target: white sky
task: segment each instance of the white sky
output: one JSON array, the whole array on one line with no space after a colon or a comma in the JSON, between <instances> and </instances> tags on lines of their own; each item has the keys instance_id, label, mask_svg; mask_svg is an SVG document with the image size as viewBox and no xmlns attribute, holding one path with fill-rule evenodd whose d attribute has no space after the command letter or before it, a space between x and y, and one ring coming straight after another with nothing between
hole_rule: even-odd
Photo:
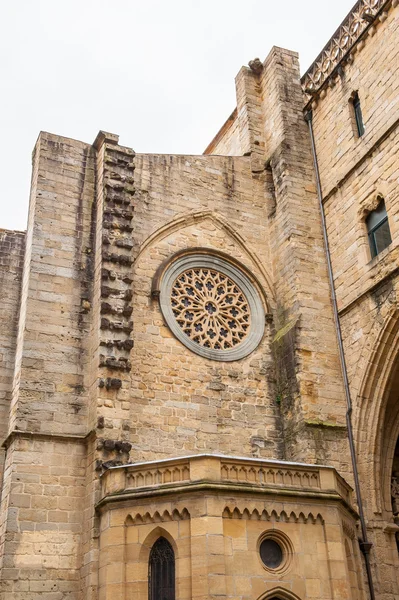
<instances>
[{"instance_id":1,"label":"white sky","mask_svg":"<svg viewBox=\"0 0 399 600\"><path fill-rule=\"evenodd\" d=\"M24 229L26 225L31 165L31 153L39 132L43 130L92 143L100 129L119 134L121 143L139 152L201 154L235 106L234 78L241 66L256 57L264 59L273 44L298 51L304 73L354 4L353 0L195 0L22 0L4 1L0 10L1 96L0 114L2 135L0 163L2 168L0 206L0 228Z\"/></svg>"}]
</instances>

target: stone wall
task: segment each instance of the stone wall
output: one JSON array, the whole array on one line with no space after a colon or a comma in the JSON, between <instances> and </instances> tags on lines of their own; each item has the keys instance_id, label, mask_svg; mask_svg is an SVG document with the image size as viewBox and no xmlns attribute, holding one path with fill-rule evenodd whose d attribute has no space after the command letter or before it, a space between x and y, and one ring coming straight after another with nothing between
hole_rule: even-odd
<instances>
[{"instance_id":1,"label":"stone wall","mask_svg":"<svg viewBox=\"0 0 399 600\"><path fill-rule=\"evenodd\" d=\"M321 226L309 139L303 116L303 97L300 84L298 54L274 47L268 57L256 72L248 68L242 68L236 78L237 114L241 150L248 154L254 178L261 173L265 183L265 216L272 260L273 287L276 300L274 310L274 325L275 335L273 349L276 372L276 393L282 413L286 456L293 459L334 464L350 478L349 456L346 439L345 416L346 409L339 364ZM316 335L315 323L322 324L323 336Z\"/></svg>"},{"instance_id":2,"label":"stone wall","mask_svg":"<svg viewBox=\"0 0 399 600\"><path fill-rule=\"evenodd\" d=\"M8 428L8 417L12 391L16 338L18 321L20 293L25 236L23 232L0 230L0 301L1 305L0 326L0 440L4 441ZM2 479L4 458L3 447L0 452L0 487Z\"/></svg>"},{"instance_id":3,"label":"stone wall","mask_svg":"<svg viewBox=\"0 0 399 600\"><path fill-rule=\"evenodd\" d=\"M240 133L239 121L237 111L237 109L235 109L210 144L209 144L204 152L205 155L210 155L239 156L243 154L241 150Z\"/></svg>"},{"instance_id":4,"label":"stone wall","mask_svg":"<svg viewBox=\"0 0 399 600\"><path fill-rule=\"evenodd\" d=\"M398 9L394 1L374 22L353 48L350 58L332 76L312 102L314 132L321 179L330 249L352 399L354 407L352 421L354 429L362 493L369 529L369 535L375 546L371 554L372 562L376 564L374 574L377 597L391 598L398 589L398 561L395 539L398 529L393 523L390 493L390 482L393 452L399 432L399 416L391 394L397 398L398 314L398 224L399 202L398 188L399 110L398 80L395 74L398 57ZM371 256L365 218L379 204L379 198L384 198L388 215L392 244L372 260ZM351 98L357 90L360 100L365 130L361 137L357 135Z\"/></svg>"},{"instance_id":5,"label":"stone wall","mask_svg":"<svg viewBox=\"0 0 399 600\"><path fill-rule=\"evenodd\" d=\"M179 556L178 590L181 598L233 597L254 599L273 589L260 564L256 545L266 527L289 537L296 557L282 587L291 597L318 598L361 598L360 564L350 490L338 475L325 487L291 486L298 466L266 467L261 477L271 476L285 499L259 499L265 482L252 482L258 472L251 462L241 482L236 465L222 466L213 457L195 481L199 486L213 477L216 490L206 498L193 492L186 507L181 496L142 500L153 478L164 476L161 464L138 475L135 467L125 467L136 488L106 489L100 485L127 462L170 460L205 453L318 463L335 467L351 482L352 476L345 421L346 405L340 370L310 144L305 120L297 54L276 47L256 71L242 67L236 79L237 108L202 156L135 154L133 150L119 145L117 135L100 132L93 145L42 133L35 148L28 230L25 234L1 232L0 243L3 310L0 417L6 452L0 519L1 594L3 599L93 600L118 597L125 582L129 593L145 598L149 550L160 531L175 541ZM396 422L393 370L397 370L399 350L397 213L398 143L396 126L399 115L396 83L390 84L397 54L397 8L383 15L341 70L332 73L331 86L313 98L314 126L334 273L354 407L354 423L367 516L377 552L373 554L378 594L385 600L395 597L395 526L388 518L386 487L379 493L379 466L384 473L386 414ZM265 334L252 354L233 362L213 361L193 353L172 334L162 315L154 283L168 260L197 251L241 266L260 296L266 317ZM394 243L371 261L364 219L382 195L385 199ZM357 89L367 130L363 138L355 138L349 99ZM111 506L118 493L128 505ZM24 275L21 283L21 258L25 246ZM159 485L170 485L170 473ZM393 426L386 438L396 439ZM309 506L318 506L311 520ZM10 416L12 369L14 375Z\"/></svg>"},{"instance_id":6,"label":"stone wall","mask_svg":"<svg viewBox=\"0 0 399 600\"><path fill-rule=\"evenodd\" d=\"M75 599L79 598L81 558L80 547L83 519L83 505L85 486L86 449L84 444L61 439L53 440L46 436L30 436L22 434L9 441L7 451L6 474L2 500L3 506L2 514L3 546L2 550L0 594L3 600L21 600L39 598L49 600L66 597Z\"/></svg>"},{"instance_id":7,"label":"stone wall","mask_svg":"<svg viewBox=\"0 0 399 600\"><path fill-rule=\"evenodd\" d=\"M92 275L90 268L90 233L94 178L91 146L49 134L42 134L36 145L26 251L14 388L9 429L78 435L86 433L86 412L84 384L86 358L83 345L87 335L87 317L83 301L91 285Z\"/></svg>"},{"instance_id":8,"label":"stone wall","mask_svg":"<svg viewBox=\"0 0 399 600\"><path fill-rule=\"evenodd\" d=\"M178 251L198 247L205 248L209 255L224 253L243 264L261 284L267 313L275 302L271 288L271 265L263 175L252 177L249 159L244 158L136 155L134 236L136 257L133 272L134 349L132 353L132 378L129 392L130 409L125 418L130 425L135 458L144 459L202 451L211 451L250 455L254 452L264 456L281 456L282 451L278 419L279 412L273 386L274 375L270 346L270 324L260 346L246 358L237 362L221 363L205 359L189 351L172 334L164 322L158 301L151 297L152 281L160 265Z\"/></svg>"},{"instance_id":9,"label":"stone wall","mask_svg":"<svg viewBox=\"0 0 399 600\"><path fill-rule=\"evenodd\" d=\"M91 268L91 218L93 207L94 173L93 148L89 145L48 134L41 134L35 148L24 270L21 296L12 403L8 425L7 454L1 502L1 593L4 598L40 597L51 598L68 594L72 598L78 598L81 559L79 542L82 530L86 451L83 441L87 431L86 365L88 361L85 345L89 326L87 306L93 276Z\"/></svg>"}]
</instances>

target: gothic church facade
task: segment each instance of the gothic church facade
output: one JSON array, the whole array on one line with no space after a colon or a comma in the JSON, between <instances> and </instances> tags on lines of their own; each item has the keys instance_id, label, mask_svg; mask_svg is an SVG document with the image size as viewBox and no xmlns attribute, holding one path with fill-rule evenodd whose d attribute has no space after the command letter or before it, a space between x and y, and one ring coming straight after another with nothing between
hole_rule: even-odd
<instances>
[{"instance_id":1,"label":"gothic church facade","mask_svg":"<svg viewBox=\"0 0 399 600\"><path fill-rule=\"evenodd\" d=\"M265 61L253 60L236 77L237 106L203 154L198 156L139 154L119 144L117 135L101 131L92 144L41 132L35 147L27 232L0 231L1 324L0 379L1 488L0 527L0 588L2 600L306 600L399 599L399 297L399 13L398 0L359 0L306 74L300 78L297 53L274 47Z\"/></svg>"}]
</instances>

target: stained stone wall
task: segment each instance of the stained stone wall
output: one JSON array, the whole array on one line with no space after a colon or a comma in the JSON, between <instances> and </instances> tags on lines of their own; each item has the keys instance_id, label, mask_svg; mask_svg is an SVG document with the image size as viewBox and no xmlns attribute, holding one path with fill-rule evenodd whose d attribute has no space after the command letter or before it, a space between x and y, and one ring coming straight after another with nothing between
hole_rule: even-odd
<instances>
[{"instance_id":1,"label":"stained stone wall","mask_svg":"<svg viewBox=\"0 0 399 600\"><path fill-rule=\"evenodd\" d=\"M237 109L235 109L216 136L203 152L206 155L239 156L243 154L241 149L240 130L240 126Z\"/></svg>"},{"instance_id":2,"label":"stained stone wall","mask_svg":"<svg viewBox=\"0 0 399 600\"><path fill-rule=\"evenodd\" d=\"M306 123L303 118L303 96L300 85L298 55L275 46L256 74L251 69L243 67L236 78L237 108L241 149L249 155L253 173L263 173L267 192L265 196L267 221L272 261L273 282L276 299L273 324L276 333L273 348L276 371L276 394L283 417L284 439L286 456L292 459L334 464L350 478L349 456L346 438L345 413L346 409L338 359L336 338L333 321L320 218L315 190L315 178ZM228 143L230 129L222 129L217 145ZM315 326L316 322L323 329L323 336L316 335Z\"/></svg>"},{"instance_id":3,"label":"stained stone wall","mask_svg":"<svg viewBox=\"0 0 399 600\"><path fill-rule=\"evenodd\" d=\"M260 346L244 360L219 363L196 355L183 346L172 334L163 319L158 300L151 296L152 281L160 265L178 251L198 247L205 248L209 256L222 252L240 262L261 282L266 312L270 311L274 301L270 286L270 261L264 194L264 176L252 177L249 158L242 158L136 155L134 237L137 250L133 273L134 351L132 355L131 411L125 416L131 424L132 453L139 459L150 459L159 456L209 450L249 455L253 452L262 456L281 456L282 449L278 418L279 410L274 398L273 381L274 377L270 346L271 327L269 323Z\"/></svg>"}]
</instances>

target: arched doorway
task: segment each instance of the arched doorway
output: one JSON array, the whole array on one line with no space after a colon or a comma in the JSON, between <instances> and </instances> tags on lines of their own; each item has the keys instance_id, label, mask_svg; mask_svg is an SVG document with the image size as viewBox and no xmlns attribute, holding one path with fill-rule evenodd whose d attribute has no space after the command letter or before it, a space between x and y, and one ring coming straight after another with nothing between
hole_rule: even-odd
<instances>
[{"instance_id":1,"label":"arched doorway","mask_svg":"<svg viewBox=\"0 0 399 600\"><path fill-rule=\"evenodd\" d=\"M358 395L355 404L352 420L356 435L356 451L364 505L368 521L377 518L388 524L394 521L391 490L395 456L399 433L399 310L393 310L387 319L385 325L375 339L371 353L360 358L360 362L364 362L365 366Z\"/></svg>"},{"instance_id":2,"label":"arched doorway","mask_svg":"<svg viewBox=\"0 0 399 600\"><path fill-rule=\"evenodd\" d=\"M386 385L384 406L385 412L383 423L380 434L380 442L377 447L379 450L379 455L376 459L380 467L379 469L381 478L380 484L382 497L382 513L388 523L393 522L399 523L399 358L397 357L394 363Z\"/></svg>"},{"instance_id":3,"label":"arched doorway","mask_svg":"<svg viewBox=\"0 0 399 600\"><path fill-rule=\"evenodd\" d=\"M399 425L399 310L393 308L387 317L384 326L377 335L371 335L369 344L364 345L368 352L358 359L365 366L358 395L355 402L352 420L356 433L356 449L361 490L369 538L373 545L370 556L374 579L378 586L378 593L390 598L399 592L399 583L398 574L399 558L397 544L396 505L393 496L394 486L393 481L397 468ZM375 330L381 325L376 321Z\"/></svg>"}]
</instances>

